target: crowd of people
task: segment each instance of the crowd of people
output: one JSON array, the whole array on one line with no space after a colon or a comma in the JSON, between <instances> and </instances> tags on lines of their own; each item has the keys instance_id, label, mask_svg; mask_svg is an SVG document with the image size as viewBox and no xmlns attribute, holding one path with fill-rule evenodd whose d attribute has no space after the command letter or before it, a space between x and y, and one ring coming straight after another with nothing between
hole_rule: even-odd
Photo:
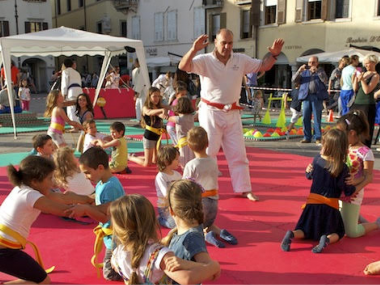
<instances>
[{"instance_id":1,"label":"crowd of people","mask_svg":"<svg viewBox=\"0 0 380 285\"><path fill-rule=\"evenodd\" d=\"M132 73L132 82L139 119L143 128L143 156L128 155L125 124L117 121L110 125L110 135L98 133L89 95L82 93L80 74L76 70L75 61L66 58L61 75L61 90L52 90L47 97L45 116L52 119L47 133L33 137L33 153L21 162L18 170L11 164L8 168L8 176L14 188L0 207L0 271L19 278L16 282L50 283L50 279L40 259L36 261L23 251L31 226L41 212L76 219L90 218L100 224L94 230L97 236L92 263L97 269L102 268L104 278L108 280L125 280L128 284L149 283L168 283L170 279L178 283L190 284L217 279L220 274L220 265L208 255L206 243L219 248L238 244L238 239L230 232L215 223L218 212L218 178L221 174L218 168L217 155L222 147L228 163L234 193L251 201L259 200L252 190L249 166L244 143L239 101L242 78L247 74L256 73L260 75L272 68L284 45L283 39L275 39L263 60L254 59L242 54L233 53L233 33L226 29L221 29L216 36L214 52L196 55L209 44L208 35L199 36L179 64L180 73L160 75L146 95L138 60ZM359 214L365 187L372 182L374 159L368 140L371 136L372 108L374 104L374 90L380 78L374 69L376 58L369 56L363 61L367 71L351 75L352 89L357 91L351 110L344 111L336 126L322 136L321 123L323 101L329 99L329 91L340 89L334 81L327 90L328 76L318 65L318 57L311 56L307 65L302 65L292 79L300 88L291 95L294 100L292 123L300 116L302 103L304 122L304 144L312 141L311 115L314 115L314 138L323 148L306 169L306 177L313 181L305 207L294 230L287 231L281 243L282 250L289 252L293 239L311 239L319 242L311 251L319 254L330 244L337 242L345 236L356 238L380 228L380 218L373 222L368 222ZM134 175L129 161L145 167L157 166L158 172L154 180L157 196L158 218L151 202L141 194L126 194L116 174ZM80 152L79 167L72 148L68 147L63 135L66 123L81 131L77 146ZM110 88L118 88L121 79L118 67L111 67L106 79ZM164 119L169 122L167 129L174 145L160 147L160 141L165 130ZM380 263L368 264L365 274L380 274ZM330 78L349 78L344 69L334 71ZM354 95L347 91L340 94L342 107ZM158 235L158 225L172 230L163 239ZM106 248L102 263L97 262L103 241ZM250 98L258 104L262 104L262 94L258 93ZM194 83L188 76L190 72L200 76ZM332 99L339 102L336 92L330 92ZM255 76L249 75L250 80L255 84ZM191 99L199 97L195 106ZM197 119L201 126L193 126ZM332 102L328 108L336 108Z\"/></svg>"}]
</instances>

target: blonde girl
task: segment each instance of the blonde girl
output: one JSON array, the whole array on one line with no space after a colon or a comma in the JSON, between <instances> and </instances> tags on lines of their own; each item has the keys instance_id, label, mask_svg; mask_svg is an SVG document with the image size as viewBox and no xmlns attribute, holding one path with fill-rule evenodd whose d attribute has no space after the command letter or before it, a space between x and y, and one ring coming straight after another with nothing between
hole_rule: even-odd
<instances>
[{"instance_id":1,"label":"blonde girl","mask_svg":"<svg viewBox=\"0 0 380 285\"><path fill-rule=\"evenodd\" d=\"M46 105L46 109L44 115L46 117L51 117L51 122L47 134L51 136L53 141L58 147L62 147L67 145L65 140L63 136L64 126L65 128L65 122L74 127L82 130L82 126L77 122L70 120L67 116L65 112L62 107L63 105L63 96L59 90L52 90L48 95Z\"/></svg>"},{"instance_id":2,"label":"blonde girl","mask_svg":"<svg viewBox=\"0 0 380 285\"><path fill-rule=\"evenodd\" d=\"M196 284L213 278L216 273L220 270L219 264L215 261L208 264L199 264L182 260L174 256L173 252L159 243L158 224L153 206L148 199L141 195L134 194L122 197L112 203L110 207L110 211L113 228L113 236L117 246L113 252L111 260L112 267L124 280L126 284L171 284L171 279L180 284Z\"/></svg>"},{"instance_id":3,"label":"blonde girl","mask_svg":"<svg viewBox=\"0 0 380 285\"><path fill-rule=\"evenodd\" d=\"M129 160L134 162L145 167L150 166L156 163L157 155L157 145L159 141L164 130L163 127L163 119L167 119L168 117L166 108L162 106L161 101L161 97L159 88L151 87L148 94L143 107L142 126L145 130L143 139L144 155L145 156L141 157L129 156Z\"/></svg>"},{"instance_id":4,"label":"blonde girl","mask_svg":"<svg viewBox=\"0 0 380 285\"><path fill-rule=\"evenodd\" d=\"M358 221L363 220L360 216L360 209L364 196L364 187L372 182L373 177L374 155L370 148L365 145L364 142L368 137L369 133L369 126L367 118L363 111L355 110L357 111L351 111L340 118L337 124L337 128L345 132L348 137L349 151L347 163L350 168L350 173L353 178L351 184L356 185L362 182L362 187L355 196L348 200L342 201L341 213L343 220L346 233L348 237L354 238L362 236L374 230L379 229L380 225L380 218L375 222L370 223L366 221L358 224Z\"/></svg>"},{"instance_id":5,"label":"blonde girl","mask_svg":"<svg viewBox=\"0 0 380 285\"><path fill-rule=\"evenodd\" d=\"M342 131L338 129L331 129L322 137L322 149L320 154L315 157L312 163L306 168L306 177L312 180L310 192L304 209L294 231L288 230L281 244L282 251L289 251L291 243L293 238L319 240L319 244L312 249L312 253L321 253L327 245L339 241L345 234L345 230L342 218L339 209L338 199L342 196L349 196L361 189L360 183L357 187L351 185L347 185L346 181L349 171L348 167L345 163L347 157L348 147L347 135Z\"/></svg>"},{"instance_id":6,"label":"blonde girl","mask_svg":"<svg viewBox=\"0 0 380 285\"><path fill-rule=\"evenodd\" d=\"M180 154L180 165L184 168L187 162L191 160L195 157L193 151L189 147L187 143L187 139L186 139L188 131L194 126L194 119L196 115L193 108L191 101L186 97L182 97L178 99L177 105L173 109L176 115L177 116L169 117L168 121L176 123L176 134L178 142L176 146L179 148Z\"/></svg>"},{"instance_id":7,"label":"blonde girl","mask_svg":"<svg viewBox=\"0 0 380 285\"><path fill-rule=\"evenodd\" d=\"M180 258L193 261L205 265L209 265L215 262L210 257L207 251L203 231L203 222L204 216L202 202L202 189L200 185L190 180L184 179L172 183L169 189L168 196L169 210L175 221L176 226L163 241L165 244L169 244L169 248L174 251L175 255ZM218 269L217 271L209 272L216 276L220 273Z\"/></svg>"},{"instance_id":8,"label":"blonde girl","mask_svg":"<svg viewBox=\"0 0 380 285\"><path fill-rule=\"evenodd\" d=\"M46 284L50 283L50 278L44 270L41 258L38 262L22 250L29 235L30 228L41 212L61 216L67 216L66 210L70 208L69 203L89 203L94 201L86 196L79 196L72 193L65 195L61 193L55 193L50 191L53 186L53 172L55 168L54 162L50 159L39 156L29 156L22 160L18 170L13 165L9 165L7 170L10 182L14 185L13 189L5 199L0 208L0 272L19 278L11 283L42 283Z\"/></svg>"},{"instance_id":9,"label":"blonde girl","mask_svg":"<svg viewBox=\"0 0 380 285\"><path fill-rule=\"evenodd\" d=\"M56 168L54 175L55 182L58 186L63 188L67 191L71 191L77 194L85 195L89 195L93 194L95 190L93 185L91 183L86 177L84 173L80 171L77 160L74 155L74 150L66 146L58 149L53 155Z\"/></svg>"}]
</instances>

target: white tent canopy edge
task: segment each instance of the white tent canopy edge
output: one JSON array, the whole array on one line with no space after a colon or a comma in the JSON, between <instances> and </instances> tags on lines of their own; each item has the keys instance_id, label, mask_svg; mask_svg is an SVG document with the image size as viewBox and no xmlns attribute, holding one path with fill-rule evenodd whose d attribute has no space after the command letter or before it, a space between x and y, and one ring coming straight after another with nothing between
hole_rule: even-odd
<instances>
[{"instance_id":1,"label":"white tent canopy edge","mask_svg":"<svg viewBox=\"0 0 380 285\"><path fill-rule=\"evenodd\" d=\"M143 44L141 40L136 40L92 33L65 27L62 27L38 32L0 38L0 64L3 63L7 85L10 86L11 80L11 56L19 57L24 56L70 56L75 55L79 56L90 55L90 56L99 55L104 56L103 62L95 95L94 104L95 104L100 92L101 86L112 57L126 53L126 46L134 48L141 67L141 72L145 85L145 93L147 93L150 83ZM13 102L11 99L11 93L8 91L13 126L14 130L14 138L17 139L16 125L13 106Z\"/></svg>"}]
</instances>

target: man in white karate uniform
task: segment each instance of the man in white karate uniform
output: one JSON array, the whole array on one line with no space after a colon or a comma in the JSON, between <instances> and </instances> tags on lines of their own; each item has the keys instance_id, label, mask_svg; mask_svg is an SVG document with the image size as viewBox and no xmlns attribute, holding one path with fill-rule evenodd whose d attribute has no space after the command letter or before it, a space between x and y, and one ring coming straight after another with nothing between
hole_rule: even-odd
<instances>
[{"instance_id":1,"label":"man in white karate uniform","mask_svg":"<svg viewBox=\"0 0 380 285\"><path fill-rule=\"evenodd\" d=\"M241 108L238 104L240 96L242 78L246 73L265 71L271 69L282 49L284 42L282 39L278 39L273 42L272 46L268 48L269 54L262 60L255 59L243 54L234 54L232 50L233 46L233 33L227 29L221 29L218 33L215 40L215 48L213 52L196 56L197 52L205 48L209 44L207 35L202 35L195 40L192 47L184 56L179 64L179 69L189 72L199 74L201 81L201 102L199 108L199 121L201 126L207 131L210 142L208 149L208 154L212 157L216 158L221 145L228 162L234 192L239 193L253 201L257 201L258 197L253 194L251 185L249 169L249 163L247 158L242 129L241 118Z\"/></svg>"}]
</instances>

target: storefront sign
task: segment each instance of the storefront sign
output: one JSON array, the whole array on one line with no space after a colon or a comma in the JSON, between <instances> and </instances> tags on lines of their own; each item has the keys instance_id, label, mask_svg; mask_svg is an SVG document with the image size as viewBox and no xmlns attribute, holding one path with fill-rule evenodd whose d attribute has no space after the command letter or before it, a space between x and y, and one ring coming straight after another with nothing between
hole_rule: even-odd
<instances>
[{"instance_id":1,"label":"storefront sign","mask_svg":"<svg viewBox=\"0 0 380 285\"><path fill-rule=\"evenodd\" d=\"M346 43L350 44L361 43L376 42L380 42L380 35L378 36L360 37L355 38L351 37L348 37L346 41Z\"/></svg>"},{"instance_id":2,"label":"storefront sign","mask_svg":"<svg viewBox=\"0 0 380 285\"><path fill-rule=\"evenodd\" d=\"M150 56L157 56L158 52L157 53L157 48L146 48L146 53Z\"/></svg>"},{"instance_id":3,"label":"storefront sign","mask_svg":"<svg viewBox=\"0 0 380 285\"><path fill-rule=\"evenodd\" d=\"M284 46L284 49L293 50L298 49L302 49L302 46L298 45L290 45L288 46Z\"/></svg>"}]
</instances>

